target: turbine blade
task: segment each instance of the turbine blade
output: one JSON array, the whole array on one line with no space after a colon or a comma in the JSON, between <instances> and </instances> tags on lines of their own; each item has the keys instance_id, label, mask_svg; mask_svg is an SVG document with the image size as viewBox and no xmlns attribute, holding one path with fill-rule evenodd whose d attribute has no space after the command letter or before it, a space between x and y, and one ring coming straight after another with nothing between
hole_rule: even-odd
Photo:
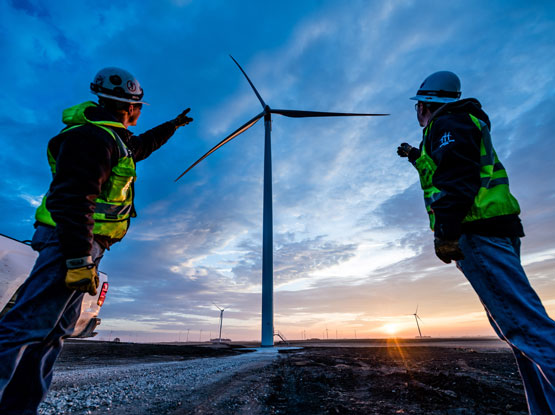
<instances>
[{"instance_id":1,"label":"turbine blade","mask_svg":"<svg viewBox=\"0 0 555 415\"><path fill-rule=\"evenodd\" d=\"M239 135L254 125L264 114L264 112L262 112L250 120L242 126L229 135L210 150L194 163L178 177L174 181L176 182L184 175L188 172L199 163L215 151L231 140Z\"/></svg>"},{"instance_id":2,"label":"turbine blade","mask_svg":"<svg viewBox=\"0 0 555 415\"><path fill-rule=\"evenodd\" d=\"M417 319L418 319L422 322L423 322L421 318L417 315L416 314Z\"/></svg>"},{"instance_id":3,"label":"turbine blade","mask_svg":"<svg viewBox=\"0 0 555 415\"><path fill-rule=\"evenodd\" d=\"M284 116L296 118L313 117L326 117L349 116L386 116L390 114L351 113L329 112L314 111L294 110L275 109L271 109L270 112L272 113L279 114Z\"/></svg>"},{"instance_id":4,"label":"turbine blade","mask_svg":"<svg viewBox=\"0 0 555 415\"><path fill-rule=\"evenodd\" d=\"M236 60L234 59L232 55L230 55L231 59L234 61L241 71L246 78L250 85L260 102L263 108L267 107L266 106L265 102L263 100L255 87L246 73Z\"/></svg>"}]
</instances>

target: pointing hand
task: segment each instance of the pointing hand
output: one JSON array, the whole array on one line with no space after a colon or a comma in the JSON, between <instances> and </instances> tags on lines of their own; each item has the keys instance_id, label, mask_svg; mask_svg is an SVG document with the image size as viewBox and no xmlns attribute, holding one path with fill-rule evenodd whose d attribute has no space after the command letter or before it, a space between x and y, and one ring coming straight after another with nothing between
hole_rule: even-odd
<instances>
[{"instance_id":1,"label":"pointing hand","mask_svg":"<svg viewBox=\"0 0 555 415\"><path fill-rule=\"evenodd\" d=\"M187 113L188 114L190 110L190 107L185 110L174 119L171 121L173 125L177 128L181 127L190 123L193 121L193 118L188 117Z\"/></svg>"}]
</instances>

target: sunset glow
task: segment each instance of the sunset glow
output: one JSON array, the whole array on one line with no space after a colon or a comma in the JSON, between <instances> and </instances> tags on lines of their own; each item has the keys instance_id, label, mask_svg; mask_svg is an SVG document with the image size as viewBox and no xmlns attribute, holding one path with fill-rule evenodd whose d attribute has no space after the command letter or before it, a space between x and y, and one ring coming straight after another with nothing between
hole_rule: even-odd
<instances>
[{"instance_id":1,"label":"sunset glow","mask_svg":"<svg viewBox=\"0 0 555 415\"><path fill-rule=\"evenodd\" d=\"M387 113L391 116L360 119L274 119L272 126L273 198L274 327L287 338L413 338L419 335L413 315L418 304L422 335L434 337L494 335L479 299L459 269L436 258L417 173L413 166L395 152L401 141L418 147L422 135L411 98L426 76L438 70L452 70L462 79L462 98L477 97L491 118L494 147L509 176L511 191L520 202L526 237L522 239L522 258L528 277L551 315L555 315L555 164L553 158L555 119L555 2L477 1L282 1L278 3L209 1L129 2L107 7L92 7L86 2L0 1L3 90L1 113L0 233L25 241L32 238L35 209L52 180L45 149L50 138L60 132L63 109L94 98L88 87L99 69L110 65L125 68L139 78L147 102L133 131L140 134L178 115L189 106L195 122L181 129L161 148L137 165L136 204L137 213L124 240L106 252L99 269L108 274L110 286L100 316L97 340L119 337L123 341L173 341L186 338L206 340L219 331L219 311L213 303L225 308L222 337L234 340L260 340L264 122L260 122L210 156L175 183L177 175L261 109L259 101L229 55L236 57L271 108Z\"/></svg>"},{"instance_id":2,"label":"sunset glow","mask_svg":"<svg viewBox=\"0 0 555 415\"><path fill-rule=\"evenodd\" d=\"M386 334L391 335L395 334L399 331L399 327L397 324L393 323L388 323L382 327L382 329Z\"/></svg>"}]
</instances>

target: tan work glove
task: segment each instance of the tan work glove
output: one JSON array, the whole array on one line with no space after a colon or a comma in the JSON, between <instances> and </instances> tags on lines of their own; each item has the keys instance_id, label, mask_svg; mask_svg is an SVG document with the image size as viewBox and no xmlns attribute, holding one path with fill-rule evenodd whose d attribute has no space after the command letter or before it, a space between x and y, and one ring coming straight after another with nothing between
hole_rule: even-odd
<instances>
[{"instance_id":1,"label":"tan work glove","mask_svg":"<svg viewBox=\"0 0 555 415\"><path fill-rule=\"evenodd\" d=\"M185 110L175 118L176 119L171 120L172 124L177 128L181 127L190 123L193 121L193 118L188 117L187 115L190 111L190 108L188 108Z\"/></svg>"},{"instance_id":2,"label":"tan work glove","mask_svg":"<svg viewBox=\"0 0 555 415\"><path fill-rule=\"evenodd\" d=\"M96 266L89 257L87 258L72 259L65 261L68 269L65 279L65 283L67 288L81 292L87 292L94 297L97 293L97 289L99 285L99 279ZM76 266L81 265L83 266Z\"/></svg>"},{"instance_id":3,"label":"tan work glove","mask_svg":"<svg viewBox=\"0 0 555 415\"><path fill-rule=\"evenodd\" d=\"M459 246L458 240L444 240L436 237L434 240L434 246L437 257L445 263L451 263L452 260L456 261L464 259L464 255L461 250Z\"/></svg>"}]
</instances>

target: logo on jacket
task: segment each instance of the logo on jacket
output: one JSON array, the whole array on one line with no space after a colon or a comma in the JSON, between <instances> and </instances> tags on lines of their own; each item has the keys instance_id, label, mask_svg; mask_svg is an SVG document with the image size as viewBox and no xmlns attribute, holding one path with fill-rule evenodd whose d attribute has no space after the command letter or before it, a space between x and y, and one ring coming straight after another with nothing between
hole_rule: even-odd
<instances>
[{"instance_id":1,"label":"logo on jacket","mask_svg":"<svg viewBox=\"0 0 555 415\"><path fill-rule=\"evenodd\" d=\"M450 132L446 132L441 138L439 148L441 148L451 143L455 142L455 140L451 137L451 133Z\"/></svg>"}]
</instances>

